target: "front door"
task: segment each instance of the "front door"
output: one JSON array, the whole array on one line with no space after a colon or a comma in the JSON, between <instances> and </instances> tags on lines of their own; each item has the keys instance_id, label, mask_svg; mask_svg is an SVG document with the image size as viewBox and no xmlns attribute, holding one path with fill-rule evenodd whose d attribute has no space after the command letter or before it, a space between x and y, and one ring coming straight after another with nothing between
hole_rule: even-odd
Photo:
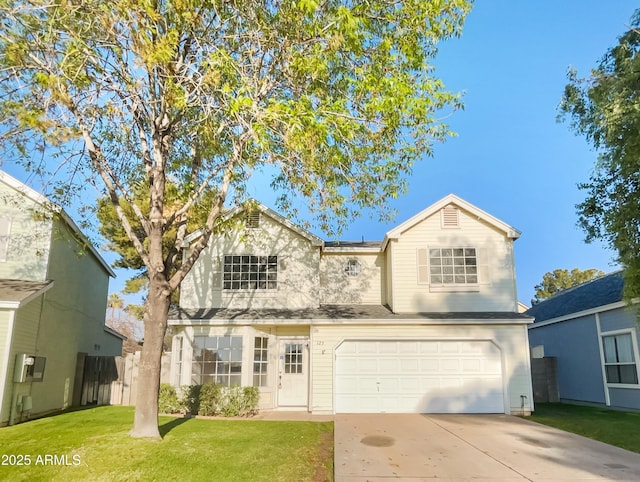
<instances>
[{"instance_id":1,"label":"front door","mask_svg":"<svg viewBox=\"0 0 640 482\"><path fill-rule=\"evenodd\" d=\"M278 406L306 406L308 403L308 339L281 339L280 344L278 394Z\"/></svg>"}]
</instances>

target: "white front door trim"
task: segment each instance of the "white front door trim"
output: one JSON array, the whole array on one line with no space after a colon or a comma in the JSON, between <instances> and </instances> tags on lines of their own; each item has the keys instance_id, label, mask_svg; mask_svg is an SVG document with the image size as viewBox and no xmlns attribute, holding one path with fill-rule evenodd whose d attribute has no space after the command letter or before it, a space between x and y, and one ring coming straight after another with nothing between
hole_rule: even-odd
<instances>
[{"instance_id":1,"label":"white front door trim","mask_svg":"<svg viewBox=\"0 0 640 482\"><path fill-rule=\"evenodd\" d=\"M294 336L292 337L282 337L278 339L278 377L277 381L278 391L278 407L308 407L309 393L309 356L310 352L309 347L309 337Z\"/></svg>"}]
</instances>

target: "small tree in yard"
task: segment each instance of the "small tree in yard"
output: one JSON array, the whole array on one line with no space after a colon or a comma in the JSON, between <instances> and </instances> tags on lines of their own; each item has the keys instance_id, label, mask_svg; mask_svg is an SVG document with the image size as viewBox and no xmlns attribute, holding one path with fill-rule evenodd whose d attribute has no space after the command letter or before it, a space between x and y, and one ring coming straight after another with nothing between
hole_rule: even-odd
<instances>
[{"instance_id":1,"label":"small tree in yard","mask_svg":"<svg viewBox=\"0 0 640 482\"><path fill-rule=\"evenodd\" d=\"M388 2L384 0L353 2L327 0L221 2L216 0L0 0L0 130L4 159L21 160L29 169L41 169L31 154L43 152L49 168L61 179L55 191L65 197L83 185L94 185L109 200L125 233L145 269L148 289L144 318L144 345L141 357L133 436L159 437L157 418L160 364L170 298L220 225L221 213L242 199L248 177L257 170L273 173L272 186L280 194L278 208L288 215L294 214L291 197L303 196L319 227L330 235L367 207L387 215L386 201L401 194L415 159L431 154L432 144L451 134L438 116L460 105L459 95L449 93L435 76L431 63L438 41L459 34L470 4L465 0ZM188 258L182 259L179 252L187 234L197 228L202 232ZM167 185L176 186L169 196Z\"/></svg>"}]
</instances>

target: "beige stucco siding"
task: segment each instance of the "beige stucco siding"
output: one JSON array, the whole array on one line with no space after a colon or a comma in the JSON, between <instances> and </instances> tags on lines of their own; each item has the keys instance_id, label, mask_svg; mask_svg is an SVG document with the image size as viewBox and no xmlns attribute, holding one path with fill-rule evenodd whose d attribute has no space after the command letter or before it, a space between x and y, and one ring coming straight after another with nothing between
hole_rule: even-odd
<instances>
[{"instance_id":1,"label":"beige stucco siding","mask_svg":"<svg viewBox=\"0 0 640 482\"><path fill-rule=\"evenodd\" d=\"M486 324L434 325L422 326L416 325L377 324L373 325L345 325L341 326L323 325L312 326L311 336L312 358L312 400L311 411L316 412L332 413L334 409L333 389L335 350L346 340L456 340L491 340L501 352L504 389L507 399L505 406L512 412L521 412L523 400L520 395L524 395L526 404L532 403L532 396L529 372L527 331L525 325L496 325Z\"/></svg>"},{"instance_id":2,"label":"beige stucco siding","mask_svg":"<svg viewBox=\"0 0 640 482\"><path fill-rule=\"evenodd\" d=\"M275 221L266 215L261 215L260 228L234 231L213 238L181 285L181 297L180 304L182 308L209 308L213 307L236 308L272 308L289 309L314 308L319 306L319 279L320 249L312 245L310 241L282 224ZM278 288L274 290L222 290L223 260L225 255L278 256Z\"/></svg>"},{"instance_id":3,"label":"beige stucco siding","mask_svg":"<svg viewBox=\"0 0 640 482\"><path fill-rule=\"evenodd\" d=\"M434 214L401 234L397 241L388 245L387 250L391 250L393 265L391 274L393 290L392 309L398 313L425 312L450 312L515 311L517 305L513 264L512 240L506 237L504 233L460 209L460 228L442 228L439 213ZM479 283L474 292L458 292L455 288L444 290L429 287L428 282L419 281L418 268L418 250L425 248L473 247L477 249L480 275Z\"/></svg>"},{"instance_id":4,"label":"beige stucco siding","mask_svg":"<svg viewBox=\"0 0 640 482\"><path fill-rule=\"evenodd\" d=\"M321 304L383 304L385 299L385 273L386 269L384 255L380 253L350 253L346 252L334 253L324 251L320 260L320 268ZM357 260L361 268L361 272L356 276L351 276L346 273L345 266L349 260Z\"/></svg>"},{"instance_id":5,"label":"beige stucco siding","mask_svg":"<svg viewBox=\"0 0 640 482\"><path fill-rule=\"evenodd\" d=\"M17 279L39 281L44 281L46 276L46 269L50 243L50 236L52 223L43 212L39 204L32 201L25 196L6 184L0 182L0 214L10 218L10 237L6 261L0 261L0 278L7 279Z\"/></svg>"}]
</instances>

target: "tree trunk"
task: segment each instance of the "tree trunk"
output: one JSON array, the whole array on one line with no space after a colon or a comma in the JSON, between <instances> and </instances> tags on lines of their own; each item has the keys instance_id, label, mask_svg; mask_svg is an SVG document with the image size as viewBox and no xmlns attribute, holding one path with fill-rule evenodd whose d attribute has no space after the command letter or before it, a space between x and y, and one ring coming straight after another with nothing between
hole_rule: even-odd
<instances>
[{"instance_id":1,"label":"tree trunk","mask_svg":"<svg viewBox=\"0 0 640 482\"><path fill-rule=\"evenodd\" d=\"M167 325L170 296L167 282L162 273L154 273L150 278L149 295L147 299L144 318L144 341L141 355L137 382L138 386L135 411L134 426L130 434L134 437L160 438L158 423L158 402L161 366L161 360L163 352L163 343Z\"/></svg>"}]
</instances>

